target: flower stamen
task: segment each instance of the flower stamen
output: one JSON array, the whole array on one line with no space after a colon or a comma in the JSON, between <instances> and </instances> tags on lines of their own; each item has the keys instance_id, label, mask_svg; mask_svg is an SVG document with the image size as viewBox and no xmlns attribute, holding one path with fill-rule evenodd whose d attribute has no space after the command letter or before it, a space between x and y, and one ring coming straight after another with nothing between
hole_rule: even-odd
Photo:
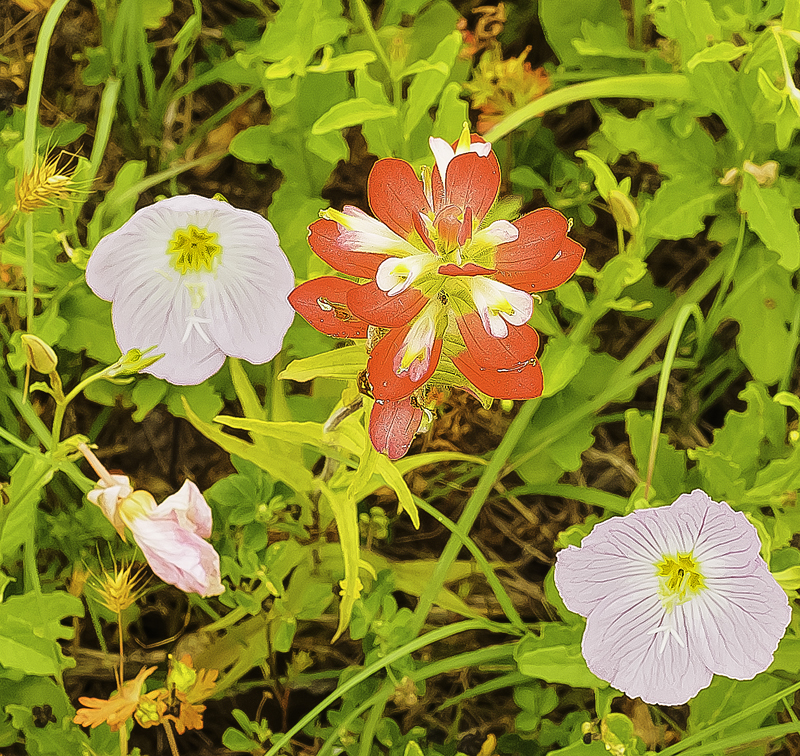
<instances>
[{"instance_id":1,"label":"flower stamen","mask_svg":"<svg viewBox=\"0 0 800 756\"><path fill-rule=\"evenodd\" d=\"M174 269L185 275L188 271L199 272L204 269L210 272L214 269L215 259L222 251L221 245L216 244L217 234L190 224L188 227L176 229L169 243L168 253L174 257L171 263Z\"/></svg>"}]
</instances>

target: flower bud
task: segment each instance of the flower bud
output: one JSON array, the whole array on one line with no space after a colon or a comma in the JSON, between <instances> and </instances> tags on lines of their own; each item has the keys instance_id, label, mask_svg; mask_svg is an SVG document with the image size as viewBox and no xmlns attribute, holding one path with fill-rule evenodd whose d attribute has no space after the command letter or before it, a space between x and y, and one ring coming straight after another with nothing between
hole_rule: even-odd
<instances>
[{"instance_id":1,"label":"flower bud","mask_svg":"<svg viewBox=\"0 0 800 756\"><path fill-rule=\"evenodd\" d=\"M51 347L38 337L32 334L24 334L20 337L25 350L27 362L36 371L48 375L56 370L58 359L55 353Z\"/></svg>"},{"instance_id":2,"label":"flower bud","mask_svg":"<svg viewBox=\"0 0 800 756\"><path fill-rule=\"evenodd\" d=\"M768 187L775 183L778 175L778 163L773 160L767 161L762 165L758 165L746 159L743 164L743 170L752 175L760 186Z\"/></svg>"},{"instance_id":3,"label":"flower bud","mask_svg":"<svg viewBox=\"0 0 800 756\"><path fill-rule=\"evenodd\" d=\"M157 347L153 346L145 350L131 349L124 355L113 365L108 369L107 376L111 378L135 374L144 370L162 358L165 354L161 354L150 356L145 356Z\"/></svg>"},{"instance_id":4,"label":"flower bud","mask_svg":"<svg viewBox=\"0 0 800 756\"><path fill-rule=\"evenodd\" d=\"M630 233L639 225L639 216L635 206L631 199L624 193L616 189L612 189L609 193L608 202L611 212L617 224Z\"/></svg>"}]
</instances>

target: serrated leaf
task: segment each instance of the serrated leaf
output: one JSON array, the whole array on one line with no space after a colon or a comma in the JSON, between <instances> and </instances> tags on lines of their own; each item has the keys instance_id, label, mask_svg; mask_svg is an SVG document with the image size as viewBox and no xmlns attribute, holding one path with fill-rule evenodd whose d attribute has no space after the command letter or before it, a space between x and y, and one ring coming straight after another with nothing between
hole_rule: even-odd
<instances>
[{"instance_id":1,"label":"serrated leaf","mask_svg":"<svg viewBox=\"0 0 800 756\"><path fill-rule=\"evenodd\" d=\"M15 556L20 546L33 535L37 508L45 487L52 478L55 470L48 460L43 457L25 454L13 468L10 477L10 484L5 492L9 499L8 504L0 509L0 559L4 562Z\"/></svg>"},{"instance_id":2,"label":"serrated leaf","mask_svg":"<svg viewBox=\"0 0 800 756\"><path fill-rule=\"evenodd\" d=\"M724 41L706 48L694 54L687 63L687 67L689 71L693 71L697 66L704 63L724 61L725 62L732 62L748 52L752 49L752 45L748 44L740 46L727 41Z\"/></svg>"},{"instance_id":3,"label":"serrated leaf","mask_svg":"<svg viewBox=\"0 0 800 756\"><path fill-rule=\"evenodd\" d=\"M578 688L606 688L609 684L595 676L588 668L581 652L581 639L583 628L579 625L572 626L559 623L546 623L542 627L540 636L528 635L521 640L515 650L514 657L520 672L530 677L542 680L549 683L569 685Z\"/></svg>"},{"instance_id":4,"label":"serrated leaf","mask_svg":"<svg viewBox=\"0 0 800 756\"><path fill-rule=\"evenodd\" d=\"M705 228L705 218L713 213L717 202L726 192L710 174L702 177L694 173L663 182L653 199L642 214L641 219L643 231L647 236L662 239L672 239L691 238Z\"/></svg>"},{"instance_id":5,"label":"serrated leaf","mask_svg":"<svg viewBox=\"0 0 800 756\"><path fill-rule=\"evenodd\" d=\"M794 209L778 186L762 187L751 174L744 172L742 189L739 194L739 207L747 216L748 225L762 240L768 248L779 254L779 265L792 272L800 268L800 234L794 215Z\"/></svg>"},{"instance_id":6,"label":"serrated leaf","mask_svg":"<svg viewBox=\"0 0 800 756\"><path fill-rule=\"evenodd\" d=\"M778 265L778 256L758 243L745 250L734 275L734 289L724 304L723 315L739 321L740 327L736 340L738 353L754 378L767 385L775 384L787 370L792 358L792 344L787 323L791 320L795 295L791 283L791 274Z\"/></svg>"}]
</instances>

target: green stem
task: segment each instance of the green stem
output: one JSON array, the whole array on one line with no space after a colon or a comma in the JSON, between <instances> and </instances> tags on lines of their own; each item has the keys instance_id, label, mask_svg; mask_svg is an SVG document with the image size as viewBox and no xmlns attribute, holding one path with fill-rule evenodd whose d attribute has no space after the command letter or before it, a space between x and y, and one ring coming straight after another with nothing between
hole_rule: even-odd
<instances>
[{"instance_id":1,"label":"green stem","mask_svg":"<svg viewBox=\"0 0 800 756\"><path fill-rule=\"evenodd\" d=\"M637 75L610 77L568 86L545 95L541 97L508 116L497 124L484 135L486 141L493 142L508 134L528 121L538 117L545 113L579 101L597 98L636 98L646 100L690 100L694 98L691 86L687 78L681 74L641 74Z\"/></svg>"},{"instance_id":2,"label":"green stem","mask_svg":"<svg viewBox=\"0 0 800 756\"><path fill-rule=\"evenodd\" d=\"M699 743L706 741L708 745L702 746L703 752L720 752L726 747L721 740L710 740L711 736L770 707L785 697L791 695L800 690L800 682L799 682L740 711L733 715L708 726L696 733L676 743L660 752L660 756L674 756ZM767 733L776 728L766 728L758 732ZM735 737L742 738L746 736L741 734ZM795 723L790 723L791 727L796 727ZM785 728L789 725L778 725ZM795 731L789 728L788 732ZM694 748L691 753L696 753Z\"/></svg>"},{"instance_id":3,"label":"green stem","mask_svg":"<svg viewBox=\"0 0 800 756\"><path fill-rule=\"evenodd\" d=\"M461 633L473 630L486 629L486 622L482 620L467 620L439 628L418 637L370 665L348 679L303 717L292 727L274 741L266 756L275 756L295 735L317 719L321 713L355 687L375 674L421 648Z\"/></svg>"},{"instance_id":4,"label":"green stem","mask_svg":"<svg viewBox=\"0 0 800 756\"><path fill-rule=\"evenodd\" d=\"M741 215L737 239L732 256L724 271L717 296L712 305L706 320L708 327L704 338L699 342L698 355L702 356L705 352L710 341L717 329L722 318L720 311L728 298L728 291L740 258L744 242L746 227L745 215Z\"/></svg>"},{"instance_id":5,"label":"green stem","mask_svg":"<svg viewBox=\"0 0 800 756\"><path fill-rule=\"evenodd\" d=\"M384 712L388 698L384 695L373 705L367 718L360 736L358 756L369 756L372 752L372 747L378 725Z\"/></svg>"},{"instance_id":6,"label":"green stem","mask_svg":"<svg viewBox=\"0 0 800 756\"><path fill-rule=\"evenodd\" d=\"M109 139L114 119L121 86L121 80L112 76L106 82L101 99L98 116L94 142L92 148L90 159L90 181L94 181L99 170Z\"/></svg>"},{"instance_id":7,"label":"green stem","mask_svg":"<svg viewBox=\"0 0 800 756\"><path fill-rule=\"evenodd\" d=\"M647 500L654 471L659 437L663 419L664 408L670 374L674 364L679 342L685 326L691 316L695 317L699 333L698 341L702 342L704 320L698 304L687 304L682 307L676 319L667 347L664 359L662 363L654 412L647 472L644 493L645 500Z\"/></svg>"},{"instance_id":8,"label":"green stem","mask_svg":"<svg viewBox=\"0 0 800 756\"><path fill-rule=\"evenodd\" d=\"M376 54L385 68L387 72L389 80L393 82L392 69L391 63L375 31L369 11L363 0L351 0L351 9L360 22ZM392 103L399 108L400 101Z\"/></svg>"},{"instance_id":9,"label":"green stem","mask_svg":"<svg viewBox=\"0 0 800 756\"><path fill-rule=\"evenodd\" d=\"M43 84L44 71L51 38L58 20L69 0L56 0L47 13L39 33L29 80L23 139L23 172L29 174L33 171L36 159L36 142L39 108ZM28 332L33 333L34 297L34 241L33 236L34 230L32 214L27 214L24 227L26 298L26 325Z\"/></svg>"},{"instance_id":10,"label":"green stem","mask_svg":"<svg viewBox=\"0 0 800 756\"><path fill-rule=\"evenodd\" d=\"M489 463L484 470L457 524L458 530L465 535L469 533L484 503L512 452L529 425L531 419L539 403L536 399L526 401L511 424ZM461 535L453 532L436 564L435 568L422 593L407 627L411 634L418 635L421 631L425 621L446 580L447 575L462 546Z\"/></svg>"},{"instance_id":11,"label":"green stem","mask_svg":"<svg viewBox=\"0 0 800 756\"><path fill-rule=\"evenodd\" d=\"M27 173L31 172L35 164L36 146L36 136L45 65L51 39L58 19L70 0L57 0L47 12L39 33L29 80L24 129L23 146L23 170Z\"/></svg>"},{"instance_id":12,"label":"green stem","mask_svg":"<svg viewBox=\"0 0 800 756\"><path fill-rule=\"evenodd\" d=\"M419 497L413 497L416 505L451 531L472 554L485 576L509 622L523 633L527 632L527 627L514 606L508 594L486 558L472 539L461 530L460 526L445 516L435 508Z\"/></svg>"},{"instance_id":13,"label":"green stem","mask_svg":"<svg viewBox=\"0 0 800 756\"><path fill-rule=\"evenodd\" d=\"M28 333L34 334L34 324L33 324L35 304L34 289L34 255L35 251L34 244L34 223L32 213L25 214L24 223L25 276L26 316L26 328Z\"/></svg>"}]
</instances>

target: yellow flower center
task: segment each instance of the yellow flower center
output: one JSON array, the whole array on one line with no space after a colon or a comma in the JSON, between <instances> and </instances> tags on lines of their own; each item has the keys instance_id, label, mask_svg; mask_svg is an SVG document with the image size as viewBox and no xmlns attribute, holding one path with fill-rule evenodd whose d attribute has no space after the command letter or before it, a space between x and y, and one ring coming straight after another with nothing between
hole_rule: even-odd
<instances>
[{"instance_id":1,"label":"yellow flower center","mask_svg":"<svg viewBox=\"0 0 800 756\"><path fill-rule=\"evenodd\" d=\"M691 553L685 554L678 553L674 555L664 555L661 562L655 564L660 581L660 597L665 607L670 607L687 602L706 587L698 562L693 559Z\"/></svg>"},{"instance_id":2,"label":"yellow flower center","mask_svg":"<svg viewBox=\"0 0 800 756\"><path fill-rule=\"evenodd\" d=\"M168 254L173 256L171 263L174 269L184 275L189 271L198 272L204 269L210 272L213 268L214 258L222 252L221 246L216 243L217 234L192 225L182 228L176 229L169 243Z\"/></svg>"}]
</instances>

